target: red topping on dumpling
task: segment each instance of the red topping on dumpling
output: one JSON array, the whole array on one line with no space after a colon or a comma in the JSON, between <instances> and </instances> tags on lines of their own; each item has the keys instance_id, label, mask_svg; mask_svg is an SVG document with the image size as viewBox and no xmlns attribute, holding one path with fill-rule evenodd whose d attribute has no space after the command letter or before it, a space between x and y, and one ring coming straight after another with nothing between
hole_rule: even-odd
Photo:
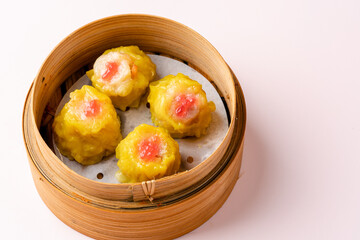
<instances>
[{"instance_id":1,"label":"red topping on dumpling","mask_svg":"<svg viewBox=\"0 0 360 240\"><path fill-rule=\"evenodd\" d=\"M177 117L182 118L186 118L192 110L195 110L196 106L196 97L193 95L188 95L183 94L176 96L173 103L174 105L174 113Z\"/></svg>"},{"instance_id":2,"label":"red topping on dumpling","mask_svg":"<svg viewBox=\"0 0 360 240\"><path fill-rule=\"evenodd\" d=\"M95 100L90 100L89 102L85 102L83 110L85 116L88 117L93 117L97 115L101 110L101 104L99 100L97 99L93 99Z\"/></svg>"},{"instance_id":3,"label":"red topping on dumpling","mask_svg":"<svg viewBox=\"0 0 360 240\"><path fill-rule=\"evenodd\" d=\"M158 156L159 158L160 146L160 138L157 136L152 136L143 140L139 143L138 148L139 155L142 160L151 161L155 160Z\"/></svg>"},{"instance_id":4,"label":"red topping on dumpling","mask_svg":"<svg viewBox=\"0 0 360 240\"><path fill-rule=\"evenodd\" d=\"M104 65L106 66L106 70L102 75L102 79L108 81L110 81L113 77L118 71L118 69L119 65L115 62L108 62Z\"/></svg>"}]
</instances>

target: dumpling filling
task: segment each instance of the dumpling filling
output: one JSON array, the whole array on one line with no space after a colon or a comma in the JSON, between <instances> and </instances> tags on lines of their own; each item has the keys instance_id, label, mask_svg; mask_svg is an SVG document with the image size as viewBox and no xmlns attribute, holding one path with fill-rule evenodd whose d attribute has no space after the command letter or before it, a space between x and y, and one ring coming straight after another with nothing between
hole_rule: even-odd
<instances>
[{"instance_id":1,"label":"dumpling filling","mask_svg":"<svg viewBox=\"0 0 360 240\"><path fill-rule=\"evenodd\" d=\"M138 146L138 150L139 156L142 160L147 161L156 161L157 159L161 159L160 151L161 147L160 145L161 143L159 136L153 135L139 142Z\"/></svg>"},{"instance_id":2,"label":"dumpling filling","mask_svg":"<svg viewBox=\"0 0 360 240\"><path fill-rule=\"evenodd\" d=\"M130 93L132 89L132 84L133 76L135 76L137 72L137 68L130 57L126 54L121 53L117 52L110 52L107 54L99 57L94 64L94 71L96 75L101 76L99 80L104 84L102 88L106 91L113 91L117 95L124 96Z\"/></svg>"},{"instance_id":3,"label":"dumpling filling","mask_svg":"<svg viewBox=\"0 0 360 240\"><path fill-rule=\"evenodd\" d=\"M184 122L188 122L194 119L198 115L199 111L198 102L196 96L193 94L182 94L175 96L172 102L171 109L170 111L172 115L172 117L180 121Z\"/></svg>"}]
</instances>

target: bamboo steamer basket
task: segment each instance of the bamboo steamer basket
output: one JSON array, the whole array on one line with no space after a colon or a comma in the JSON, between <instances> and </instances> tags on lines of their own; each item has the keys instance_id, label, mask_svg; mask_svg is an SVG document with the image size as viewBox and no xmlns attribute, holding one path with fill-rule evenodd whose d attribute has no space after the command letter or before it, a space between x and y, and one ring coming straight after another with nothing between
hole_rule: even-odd
<instances>
[{"instance_id":1,"label":"bamboo steamer basket","mask_svg":"<svg viewBox=\"0 0 360 240\"><path fill-rule=\"evenodd\" d=\"M239 83L231 70L217 51L207 40L191 29L181 24L168 19L148 15L130 14L109 17L90 23L75 31L57 45L44 62L30 89L25 103L23 115L23 134L31 171L37 191L50 210L63 222L79 232L96 239L172 239L191 231L209 219L223 204L231 192L239 176L243 149L246 115L244 97ZM229 129L220 146L204 161L193 169L153 181L131 184L111 184L98 182L82 177L67 167L53 152L51 141L51 126L55 111L62 97L72 84L90 68L97 57L107 49L126 45L136 45L146 52L166 55L180 60L198 70L216 87L228 111Z\"/></svg>"}]
</instances>

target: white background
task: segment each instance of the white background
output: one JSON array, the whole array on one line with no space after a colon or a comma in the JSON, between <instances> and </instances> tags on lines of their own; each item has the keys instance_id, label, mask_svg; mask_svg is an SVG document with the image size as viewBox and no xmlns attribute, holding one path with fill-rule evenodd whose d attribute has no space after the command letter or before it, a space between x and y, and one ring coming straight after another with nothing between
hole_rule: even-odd
<instances>
[{"instance_id":1,"label":"white background","mask_svg":"<svg viewBox=\"0 0 360 240\"><path fill-rule=\"evenodd\" d=\"M360 1L309 0L299 1L278 0L226 1L72 1L2 1L0 9L1 72L0 105L1 109L0 130L1 187L0 206L0 239L89 239L65 225L50 212L39 197L33 184L22 138L21 119L25 97L31 83L45 58L60 41L73 31L85 24L106 16L127 13L146 13L170 18L191 27L210 41L218 50L236 74L245 93L248 114L245 146L241 176L228 200L214 217L197 229L179 239L360 239L360 14Z\"/></svg>"}]
</instances>

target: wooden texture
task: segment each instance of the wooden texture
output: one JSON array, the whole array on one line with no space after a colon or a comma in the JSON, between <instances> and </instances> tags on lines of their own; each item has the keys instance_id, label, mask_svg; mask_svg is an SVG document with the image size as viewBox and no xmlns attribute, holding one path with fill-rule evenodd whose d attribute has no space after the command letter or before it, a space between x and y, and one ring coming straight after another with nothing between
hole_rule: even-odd
<instances>
[{"instance_id":1,"label":"wooden texture","mask_svg":"<svg viewBox=\"0 0 360 240\"><path fill-rule=\"evenodd\" d=\"M208 41L192 30L185 26L167 19L145 15L120 15L99 20L89 24L72 33L53 50L42 66L29 92L24 109L23 124L24 139L35 184L42 199L58 218L80 232L98 239L169 239L179 236L192 230L203 223L217 211L230 193L238 177L241 161L246 116L244 97L235 77L218 52ZM149 52L157 52L183 60L195 67L216 85L227 104L230 114L230 124L229 129L223 141L216 151L206 160L191 170L157 180L153 203L147 200L140 183L130 184L109 184L92 181L75 173L58 159L44 139L46 134L41 135L39 130L49 132L52 119L52 111L57 107L61 94L61 86L69 87L73 83L71 79L97 58L104 50L122 45L137 45L142 49Z\"/></svg>"}]
</instances>

